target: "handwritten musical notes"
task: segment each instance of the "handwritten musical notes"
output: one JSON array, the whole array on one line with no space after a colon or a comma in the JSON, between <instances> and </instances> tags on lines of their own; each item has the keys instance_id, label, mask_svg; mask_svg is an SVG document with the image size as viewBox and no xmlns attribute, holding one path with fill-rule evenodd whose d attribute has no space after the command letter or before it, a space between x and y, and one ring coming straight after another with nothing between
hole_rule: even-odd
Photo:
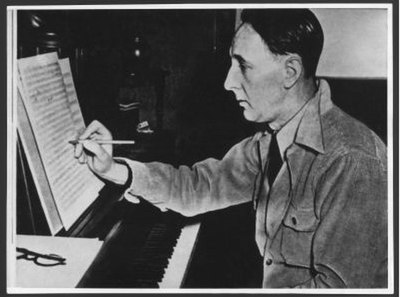
<instances>
[{"instance_id":1,"label":"handwritten musical notes","mask_svg":"<svg viewBox=\"0 0 400 297\"><path fill-rule=\"evenodd\" d=\"M68 144L68 140L75 137L78 129L85 128L75 93L70 85L73 78L63 77L56 53L51 53L18 60L18 68L21 79L23 92L22 98L28 115L43 164L61 220L65 228L69 229L79 216L95 199L99 190L103 185L86 166L79 165L74 158L73 146Z\"/></svg>"},{"instance_id":2,"label":"handwritten musical notes","mask_svg":"<svg viewBox=\"0 0 400 297\"><path fill-rule=\"evenodd\" d=\"M49 184L37 146L29 120L27 116L25 107L22 100L22 96L19 89L17 95L17 110L18 130L21 141L24 148L27 159L38 194L51 234L55 234L61 230L63 226L57 210Z\"/></svg>"},{"instance_id":3,"label":"handwritten musical notes","mask_svg":"<svg viewBox=\"0 0 400 297\"><path fill-rule=\"evenodd\" d=\"M60 60L59 59L59 63L63 78L67 94L67 98L68 98L67 102L70 109L71 113L75 126L77 130L81 130L85 128L85 124L83 118L80 107L75 88L73 80L72 73L68 57Z\"/></svg>"}]
</instances>

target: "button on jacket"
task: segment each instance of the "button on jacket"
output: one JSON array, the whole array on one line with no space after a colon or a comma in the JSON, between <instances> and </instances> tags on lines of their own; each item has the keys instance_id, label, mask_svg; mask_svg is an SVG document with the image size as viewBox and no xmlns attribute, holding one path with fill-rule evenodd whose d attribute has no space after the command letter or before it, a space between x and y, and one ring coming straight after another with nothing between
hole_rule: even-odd
<instances>
[{"instance_id":1,"label":"button on jacket","mask_svg":"<svg viewBox=\"0 0 400 297\"><path fill-rule=\"evenodd\" d=\"M178 168L157 162L147 163L125 160L132 170L132 183L126 193L128 201L130 195L142 197L162 209L170 209L190 216L246 202L253 201L256 212L256 231L255 238L259 249L264 258L264 276L262 286L268 288L296 287L313 288L317 287L352 288L387 287L387 255L388 251L387 234L387 170L386 147L378 137L368 128L342 111L332 103L328 83L321 79L319 90L306 106L295 132L293 141L284 152L283 165L270 189L267 179L261 180L260 166L268 155L270 135L266 133L258 133L242 141L231 148L222 160L207 159L190 167L182 166Z\"/></svg>"}]
</instances>

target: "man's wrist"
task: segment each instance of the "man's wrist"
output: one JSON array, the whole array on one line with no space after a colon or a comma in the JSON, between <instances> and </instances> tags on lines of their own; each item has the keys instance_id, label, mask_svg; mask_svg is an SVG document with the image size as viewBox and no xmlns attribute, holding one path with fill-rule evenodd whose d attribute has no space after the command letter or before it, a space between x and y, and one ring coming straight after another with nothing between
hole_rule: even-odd
<instances>
[{"instance_id":1,"label":"man's wrist","mask_svg":"<svg viewBox=\"0 0 400 297\"><path fill-rule=\"evenodd\" d=\"M110 170L108 175L109 177L108 179L112 182L119 185L126 185L126 187L129 187L128 183L130 178L131 181L132 179L132 174L130 169L126 163L116 162L114 162Z\"/></svg>"}]
</instances>

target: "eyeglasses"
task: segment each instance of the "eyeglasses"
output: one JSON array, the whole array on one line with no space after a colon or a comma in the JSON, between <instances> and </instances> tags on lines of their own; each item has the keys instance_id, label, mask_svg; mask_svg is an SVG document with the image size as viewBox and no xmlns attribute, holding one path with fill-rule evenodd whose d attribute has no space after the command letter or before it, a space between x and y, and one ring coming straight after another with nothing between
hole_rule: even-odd
<instances>
[{"instance_id":1,"label":"eyeglasses","mask_svg":"<svg viewBox=\"0 0 400 297\"><path fill-rule=\"evenodd\" d=\"M20 248L18 247L17 246L16 251L23 254L21 254L17 256L17 260L22 259L28 260L29 261L33 261L36 265L49 267L50 266L65 265L66 263L65 264L66 259L61 257L61 256L54 254L42 254L34 252L24 248Z\"/></svg>"}]
</instances>

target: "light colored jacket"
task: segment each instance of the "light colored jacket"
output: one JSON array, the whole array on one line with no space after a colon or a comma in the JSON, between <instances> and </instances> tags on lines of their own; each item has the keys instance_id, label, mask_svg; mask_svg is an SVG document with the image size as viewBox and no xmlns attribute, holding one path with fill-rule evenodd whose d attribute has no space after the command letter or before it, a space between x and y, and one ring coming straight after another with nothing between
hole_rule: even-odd
<instances>
[{"instance_id":1,"label":"light colored jacket","mask_svg":"<svg viewBox=\"0 0 400 297\"><path fill-rule=\"evenodd\" d=\"M387 166L386 147L371 130L342 111L332 103L329 86L326 81L321 80L319 90L306 109L297 130L294 142L286 151L283 166L270 190L266 180L260 182L259 164L264 164L264 160L259 160L258 149L263 157L268 155L270 134L259 133L242 141L231 148L222 160L207 159L190 167L182 166L178 168L157 162L147 163L126 160L133 172L133 179L128 191L131 195L140 196L162 209L170 209L190 216L246 202L253 201L256 211L256 239L260 252L264 257L264 271L263 288L294 287L314 288L318 287L351 288L387 287L387 258L388 252L387 233ZM257 193L261 185L261 194L258 200Z\"/></svg>"}]
</instances>

